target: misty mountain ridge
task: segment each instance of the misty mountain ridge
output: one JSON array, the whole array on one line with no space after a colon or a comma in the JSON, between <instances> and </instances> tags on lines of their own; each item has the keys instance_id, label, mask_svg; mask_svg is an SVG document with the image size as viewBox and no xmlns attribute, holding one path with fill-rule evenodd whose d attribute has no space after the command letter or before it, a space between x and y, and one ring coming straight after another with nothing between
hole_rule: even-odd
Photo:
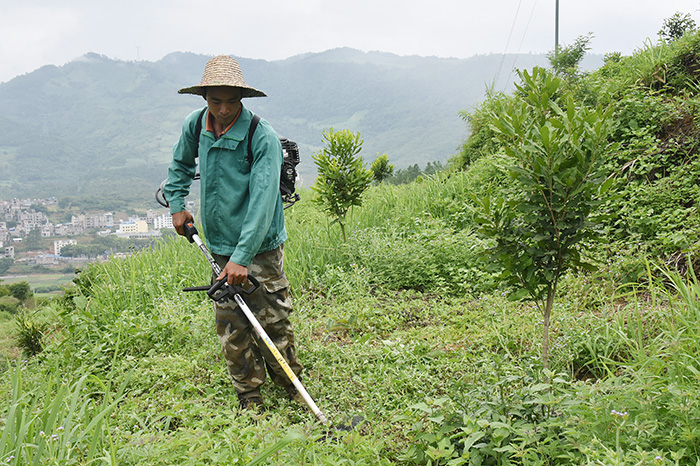
<instances>
[{"instance_id":1,"label":"misty mountain ridge","mask_svg":"<svg viewBox=\"0 0 700 466\"><path fill-rule=\"evenodd\" d=\"M114 60L91 52L62 66L49 65L0 84L0 180L0 197L99 196L151 204L153 191L167 173L172 147L178 138L185 115L206 104L200 96L178 95L176 90L199 83L205 64L212 56L174 52L155 62ZM300 175L305 186L311 185L316 173L311 155L323 147L322 131L331 128L360 132L365 142L361 153L367 165L384 152L398 169L446 160L456 153L468 131L458 112L470 108L482 100L487 88L509 91L516 76L512 68L526 69L549 64L545 55L483 55L465 59L406 56L341 48L318 53L301 54L284 60L272 61L238 58L246 83L265 92L269 97L244 99L244 105L270 122L279 134L299 143L301 155ZM594 57L583 64L590 69L600 64L600 57Z\"/></svg>"}]
</instances>

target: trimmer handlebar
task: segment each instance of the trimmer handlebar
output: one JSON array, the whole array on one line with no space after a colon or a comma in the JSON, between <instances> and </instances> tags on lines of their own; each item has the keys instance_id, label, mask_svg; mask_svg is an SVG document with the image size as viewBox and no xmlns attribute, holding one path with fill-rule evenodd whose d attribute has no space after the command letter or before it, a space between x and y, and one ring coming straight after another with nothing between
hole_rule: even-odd
<instances>
[{"instance_id":1,"label":"trimmer handlebar","mask_svg":"<svg viewBox=\"0 0 700 466\"><path fill-rule=\"evenodd\" d=\"M260 285L256 278L248 273L247 280L251 286L247 288L240 286L228 284L227 278L217 281L210 286L204 286L184 288L183 291L207 291L207 295L212 299L218 302L222 302L233 298L237 294L243 293L249 295L253 293ZM212 268L213 273L218 276L223 271L213 258L206 247L198 236L198 231L192 222L189 222L184 225L185 236L190 243L196 243L207 258Z\"/></svg>"},{"instance_id":2,"label":"trimmer handlebar","mask_svg":"<svg viewBox=\"0 0 700 466\"><path fill-rule=\"evenodd\" d=\"M259 287L259 283L252 275L248 275L247 279L249 284L252 285L248 288L244 288L240 286L228 284L226 278L220 280L209 286L187 287L182 289L184 292L199 291L206 291L208 296L214 301L221 302L231 299L237 294L243 293L249 295L253 293Z\"/></svg>"}]
</instances>

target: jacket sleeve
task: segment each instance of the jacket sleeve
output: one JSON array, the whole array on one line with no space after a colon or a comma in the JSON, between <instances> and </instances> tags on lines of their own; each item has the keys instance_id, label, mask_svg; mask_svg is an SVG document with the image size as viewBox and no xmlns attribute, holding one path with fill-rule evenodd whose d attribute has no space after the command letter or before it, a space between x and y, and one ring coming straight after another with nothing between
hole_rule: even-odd
<instances>
[{"instance_id":1,"label":"jacket sleeve","mask_svg":"<svg viewBox=\"0 0 700 466\"><path fill-rule=\"evenodd\" d=\"M180 137L173 149L173 157L168 170L168 178L163 190L164 196L170 206L170 213L172 214L185 210L185 198L189 194L191 184L196 172L199 136L194 134L197 118L200 113L199 109L188 116L184 121Z\"/></svg>"},{"instance_id":2,"label":"jacket sleeve","mask_svg":"<svg viewBox=\"0 0 700 466\"><path fill-rule=\"evenodd\" d=\"M271 226L276 209L282 208L276 204L281 203L279 188L279 181L283 156L281 144L277 135L267 122L261 120L252 142L253 161L251 167L249 183L249 202L238 243L230 260L240 265L248 266L259 250Z\"/></svg>"}]
</instances>

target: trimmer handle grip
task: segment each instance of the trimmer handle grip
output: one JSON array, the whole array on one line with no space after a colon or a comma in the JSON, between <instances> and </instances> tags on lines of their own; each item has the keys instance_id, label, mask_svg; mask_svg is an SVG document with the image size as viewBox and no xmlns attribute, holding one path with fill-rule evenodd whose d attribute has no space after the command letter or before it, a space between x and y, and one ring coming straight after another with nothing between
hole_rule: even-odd
<instances>
[{"instance_id":1,"label":"trimmer handle grip","mask_svg":"<svg viewBox=\"0 0 700 466\"><path fill-rule=\"evenodd\" d=\"M231 298L236 294L244 293L244 294L249 295L259 288L260 284L250 273L247 277L248 282L250 283L250 287L246 288L240 285L229 285L226 277L216 282L208 289L207 293L210 298L215 301Z\"/></svg>"},{"instance_id":2,"label":"trimmer handle grip","mask_svg":"<svg viewBox=\"0 0 700 466\"><path fill-rule=\"evenodd\" d=\"M192 243L194 242L194 235L198 235L198 232L196 228L192 222L187 222L184 226L185 236L191 244Z\"/></svg>"}]
</instances>

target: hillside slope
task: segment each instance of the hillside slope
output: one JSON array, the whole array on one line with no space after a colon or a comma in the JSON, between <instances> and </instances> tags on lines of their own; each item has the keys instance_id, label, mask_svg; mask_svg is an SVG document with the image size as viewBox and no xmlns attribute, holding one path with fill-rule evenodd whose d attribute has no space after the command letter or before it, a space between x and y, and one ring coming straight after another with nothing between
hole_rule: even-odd
<instances>
[{"instance_id":1,"label":"hillside slope","mask_svg":"<svg viewBox=\"0 0 700 466\"><path fill-rule=\"evenodd\" d=\"M198 83L208 56L174 52L157 62L121 62L91 53L61 67L47 66L0 85L0 123L6 130L0 133L0 190L4 197L25 196L37 197L70 195L152 199L152 190L163 177L184 116L204 104L200 97L178 95L176 89ZM322 145L322 130L332 127L361 132L365 140L363 156L370 163L378 154L386 153L397 168L418 164L422 167L429 161L445 161L455 153L466 132L458 112L477 103L498 73L497 88L506 88L511 65L527 68L547 61L542 55L479 56L464 60L414 56L404 57L377 52L365 53L350 49L338 49L271 62L239 58L246 80L267 93L269 98L245 100L245 104L271 122L279 133L299 142L302 153L301 175L307 186L311 184L315 170L310 156Z\"/></svg>"}]
</instances>

